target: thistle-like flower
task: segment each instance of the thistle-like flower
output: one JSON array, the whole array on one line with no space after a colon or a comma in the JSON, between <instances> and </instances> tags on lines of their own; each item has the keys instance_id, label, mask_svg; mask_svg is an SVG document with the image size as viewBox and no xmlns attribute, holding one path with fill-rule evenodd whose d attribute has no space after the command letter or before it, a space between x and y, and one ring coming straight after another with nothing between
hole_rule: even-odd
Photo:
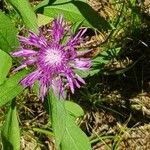
<instances>
[{"instance_id":1,"label":"thistle-like flower","mask_svg":"<svg viewBox=\"0 0 150 150\"><path fill-rule=\"evenodd\" d=\"M38 35L30 31L28 37L19 36L19 39L22 45L18 51L12 53L12 57L23 57L22 65L15 69L15 71L19 70L25 67L32 65L34 66L35 70L20 81L24 87L32 87L37 80L39 83L39 95L43 101L45 96L50 87L52 87L54 92L55 93L63 95L64 91L67 87L70 88L71 92L74 93L75 86L76 87L80 88L81 84L85 84L85 82L76 72L75 74L75 69L84 70L88 70L91 66L91 60L88 58L83 58L84 54L88 53L90 50L84 51L77 51L76 47L82 42L82 35L85 33L86 29L80 31L74 36L70 34L70 30L68 25L66 29L65 24L62 16L53 20L52 25L52 29L48 31L51 36L51 38L49 41L46 37L40 29ZM69 37L65 42L64 37L69 33Z\"/></svg>"}]
</instances>

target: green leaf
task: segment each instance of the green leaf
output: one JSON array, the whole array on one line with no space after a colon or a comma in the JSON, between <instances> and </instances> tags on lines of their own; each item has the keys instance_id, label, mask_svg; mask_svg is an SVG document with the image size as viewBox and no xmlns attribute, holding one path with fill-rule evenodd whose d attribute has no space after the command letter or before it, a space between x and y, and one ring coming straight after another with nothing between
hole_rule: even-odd
<instances>
[{"instance_id":1,"label":"green leaf","mask_svg":"<svg viewBox=\"0 0 150 150\"><path fill-rule=\"evenodd\" d=\"M0 85L4 82L9 71L12 65L12 60L10 56L6 53L4 51L0 50L0 59L1 63L0 64Z\"/></svg>"},{"instance_id":2,"label":"green leaf","mask_svg":"<svg viewBox=\"0 0 150 150\"><path fill-rule=\"evenodd\" d=\"M7 0L18 12L21 16L26 26L31 30L37 33L38 32L38 28L36 16L28 0Z\"/></svg>"},{"instance_id":3,"label":"green leaf","mask_svg":"<svg viewBox=\"0 0 150 150\"><path fill-rule=\"evenodd\" d=\"M61 145L61 149L64 150L92 150L91 147L88 137L85 134L74 122L71 118L72 117L66 116L67 118L66 128L63 139L62 140Z\"/></svg>"},{"instance_id":4,"label":"green leaf","mask_svg":"<svg viewBox=\"0 0 150 150\"><path fill-rule=\"evenodd\" d=\"M47 24L53 19L49 17L41 14L38 14L38 25L39 27Z\"/></svg>"},{"instance_id":5,"label":"green leaf","mask_svg":"<svg viewBox=\"0 0 150 150\"><path fill-rule=\"evenodd\" d=\"M49 110L51 111L51 117L53 132L55 136L56 142L56 146L58 150L60 145L60 144L64 136L65 129L66 123L66 111L64 105L64 103L63 103L54 96L56 95L54 95L52 90L50 90L50 95L49 93L48 101L50 108Z\"/></svg>"},{"instance_id":6,"label":"green leaf","mask_svg":"<svg viewBox=\"0 0 150 150\"><path fill-rule=\"evenodd\" d=\"M56 141L57 147L57 149L66 150L91 150L91 146L90 145L89 140L82 130L75 124L74 120L69 114L65 108L64 101L59 99L55 97L52 91L50 91L50 93L48 97L48 100L51 113L50 115L51 115L52 126Z\"/></svg>"},{"instance_id":7,"label":"green leaf","mask_svg":"<svg viewBox=\"0 0 150 150\"><path fill-rule=\"evenodd\" d=\"M92 60L92 66L90 70L86 71L79 70L75 70L77 74L84 78L89 77L87 76L92 76L98 73L104 73L104 66L110 62L110 60L111 60L118 57L119 55L120 49L121 51L120 46L119 48L115 48L109 49L105 51L104 51L94 58Z\"/></svg>"},{"instance_id":8,"label":"green leaf","mask_svg":"<svg viewBox=\"0 0 150 150\"><path fill-rule=\"evenodd\" d=\"M90 75L90 70L83 71L83 70L76 69L75 72L80 76L83 78L85 78Z\"/></svg>"},{"instance_id":9,"label":"green leaf","mask_svg":"<svg viewBox=\"0 0 150 150\"><path fill-rule=\"evenodd\" d=\"M22 92L24 88L19 84L19 81L29 72L25 70L23 70L19 72L7 79L0 87L0 107L4 105L10 101Z\"/></svg>"},{"instance_id":10,"label":"green leaf","mask_svg":"<svg viewBox=\"0 0 150 150\"><path fill-rule=\"evenodd\" d=\"M1 12L0 13L0 49L5 51L8 52L9 52L16 49L19 45L19 44L16 34L17 36L17 31L16 29L9 18L10 17L8 17Z\"/></svg>"},{"instance_id":11,"label":"green leaf","mask_svg":"<svg viewBox=\"0 0 150 150\"><path fill-rule=\"evenodd\" d=\"M76 118L80 117L84 115L84 112L82 108L77 104L73 102L69 101L64 101L65 107L65 108L68 112L68 113Z\"/></svg>"},{"instance_id":12,"label":"green leaf","mask_svg":"<svg viewBox=\"0 0 150 150\"><path fill-rule=\"evenodd\" d=\"M4 150L20 150L20 132L19 125L17 117L17 113L15 103L15 101L12 101L11 105L8 112L5 122L2 128L1 134L3 147Z\"/></svg>"},{"instance_id":13,"label":"green leaf","mask_svg":"<svg viewBox=\"0 0 150 150\"><path fill-rule=\"evenodd\" d=\"M71 30L72 28L73 33L77 33L80 27L82 26L83 22L84 21L79 21L81 22L76 22L72 25Z\"/></svg>"},{"instance_id":14,"label":"green leaf","mask_svg":"<svg viewBox=\"0 0 150 150\"><path fill-rule=\"evenodd\" d=\"M35 11L42 7L46 6L49 2L51 0L44 0L41 2L36 6L35 7L34 9Z\"/></svg>"},{"instance_id":15,"label":"green leaf","mask_svg":"<svg viewBox=\"0 0 150 150\"><path fill-rule=\"evenodd\" d=\"M94 10L93 10L91 6L88 5L85 1L86 0L78 1L74 1L62 0L58 0L50 6L45 7L44 10L44 15L46 15L53 18L59 16L57 15L62 15L68 20L74 23L75 22L83 22L84 25L96 28L99 30L105 29L104 30L111 28L110 27L109 23Z\"/></svg>"},{"instance_id":16,"label":"green leaf","mask_svg":"<svg viewBox=\"0 0 150 150\"><path fill-rule=\"evenodd\" d=\"M50 137L53 137L55 135L50 131L45 129L37 128L32 128L34 132L35 130L36 132L44 134Z\"/></svg>"}]
</instances>

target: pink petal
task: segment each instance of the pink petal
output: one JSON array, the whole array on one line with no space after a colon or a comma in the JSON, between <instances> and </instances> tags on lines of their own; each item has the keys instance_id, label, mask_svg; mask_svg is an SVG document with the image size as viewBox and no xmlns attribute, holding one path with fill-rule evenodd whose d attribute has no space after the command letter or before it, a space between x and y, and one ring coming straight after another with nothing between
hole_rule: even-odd
<instances>
[{"instance_id":1,"label":"pink petal","mask_svg":"<svg viewBox=\"0 0 150 150\"><path fill-rule=\"evenodd\" d=\"M13 70L13 72L15 72L28 66L26 64L22 64L22 65Z\"/></svg>"},{"instance_id":2,"label":"pink petal","mask_svg":"<svg viewBox=\"0 0 150 150\"><path fill-rule=\"evenodd\" d=\"M77 74L76 73L77 80L84 84L85 84L85 81Z\"/></svg>"},{"instance_id":3,"label":"pink petal","mask_svg":"<svg viewBox=\"0 0 150 150\"><path fill-rule=\"evenodd\" d=\"M59 17L53 21L53 28L52 26L53 30L52 28L52 33L54 40L54 42L59 42L64 35L64 30L63 21L63 17L61 16Z\"/></svg>"},{"instance_id":4,"label":"pink petal","mask_svg":"<svg viewBox=\"0 0 150 150\"><path fill-rule=\"evenodd\" d=\"M39 94L40 99L41 97L42 103L44 100L44 98L46 94L48 89L46 85L42 83L40 83Z\"/></svg>"},{"instance_id":5,"label":"pink petal","mask_svg":"<svg viewBox=\"0 0 150 150\"><path fill-rule=\"evenodd\" d=\"M87 50L85 51L77 51L77 56L80 57L85 55L91 52L93 50Z\"/></svg>"},{"instance_id":6,"label":"pink petal","mask_svg":"<svg viewBox=\"0 0 150 150\"><path fill-rule=\"evenodd\" d=\"M28 86L32 87L32 86L36 80L38 80L39 77L41 73L40 74L39 70L37 70L33 72L28 75L20 81L21 84L26 87Z\"/></svg>"},{"instance_id":7,"label":"pink petal","mask_svg":"<svg viewBox=\"0 0 150 150\"><path fill-rule=\"evenodd\" d=\"M23 49L12 53L12 56L19 57L26 57L36 55L38 53L36 51L28 49Z\"/></svg>"},{"instance_id":8,"label":"pink petal","mask_svg":"<svg viewBox=\"0 0 150 150\"><path fill-rule=\"evenodd\" d=\"M73 66L75 68L83 70L88 70L91 66L91 60L87 58L79 58L81 59L78 58L74 60L76 61L75 62Z\"/></svg>"},{"instance_id":9,"label":"pink petal","mask_svg":"<svg viewBox=\"0 0 150 150\"><path fill-rule=\"evenodd\" d=\"M69 85L70 88L72 93L74 93L74 87L72 79L67 75L67 78Z\"/></svg>"}]
</instances>

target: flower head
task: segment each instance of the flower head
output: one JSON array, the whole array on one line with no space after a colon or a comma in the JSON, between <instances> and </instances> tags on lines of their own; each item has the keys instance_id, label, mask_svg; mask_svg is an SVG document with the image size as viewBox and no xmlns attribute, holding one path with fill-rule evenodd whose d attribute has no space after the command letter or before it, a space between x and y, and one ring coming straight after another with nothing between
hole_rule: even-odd
<instances>
[{"instance_id":1,"label":"flower head","mask_svg":"<svg viewBox=\"0 0 150 150\"><path fill-rule=\"evenodd\" d=\"M74 88L76 87L80 88L81 84L85 84L85 82L76 72L75 74L75 69L84 70L88 70L91 66L91 59L82 57L89 51L77 51L76 47L82 42L82 36L86 30L80 30L75 36L71 35L69 31L69 27L65 28L64 21L62 17L58 17L58 18L53 20L52 29L48 31L52 38L49 40L45 37L41 29L38 35L30 31L28 37L19 36L19 39L23 46L17 51L12 53L12 57L23 57L22 65L15 69L15 71L19 70L30 65L33 65L35 69L34 71L21 80L21 84L25 87L32 87L37 80L39 83L39 96L43 99L50 87L52 87L55 93L59 92L62 96L65 88L69 87L72 93L74 93ZM64 36L68 34L69 38L64 42Z\"/></svg>"}]
</instances>

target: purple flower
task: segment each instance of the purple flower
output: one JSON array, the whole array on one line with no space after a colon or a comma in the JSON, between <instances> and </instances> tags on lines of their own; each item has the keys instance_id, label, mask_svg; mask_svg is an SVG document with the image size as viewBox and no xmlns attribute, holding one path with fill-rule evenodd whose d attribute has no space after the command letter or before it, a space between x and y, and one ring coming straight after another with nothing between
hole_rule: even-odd
<instances>
[{"instance_id":1,"label":"purple flower","mask_svg":"<svg viewBox=\"0 0 150 150\"><path fill-rule=\"evenodd\" d=\"M70 88L71 92L74 93L75 86L76 87L80 88L81 84L85 84L85 82L76 72L75 74L75 69L84 70L88 70L91 66L91 60L88 58L83 58L84 54L88 53L90 50L84 51L77 51L76 48L82 41L82 36L86 31L85 29L78 32L75 36L71 35L70 29L64 22L63 17L58 17L57 19L53 20L52 29L48 31L52 38L49 40L45 37L41 29L38 35L30 31L29 32L29 37L19 36L20 42L22 43L22 47L17 51L12 53L12 57L23 57L22 65L15 69L14 72L30 65L33 65L35 69L34 71L21 80L21 84L25 87L32 87L37 80L39 83L39 95L43 101L45 96L50 87L52 87L55 93L63 95L64 91L67 87ZM66 36L68 38L65 40Z\"/></svg>"}]
</instances>

